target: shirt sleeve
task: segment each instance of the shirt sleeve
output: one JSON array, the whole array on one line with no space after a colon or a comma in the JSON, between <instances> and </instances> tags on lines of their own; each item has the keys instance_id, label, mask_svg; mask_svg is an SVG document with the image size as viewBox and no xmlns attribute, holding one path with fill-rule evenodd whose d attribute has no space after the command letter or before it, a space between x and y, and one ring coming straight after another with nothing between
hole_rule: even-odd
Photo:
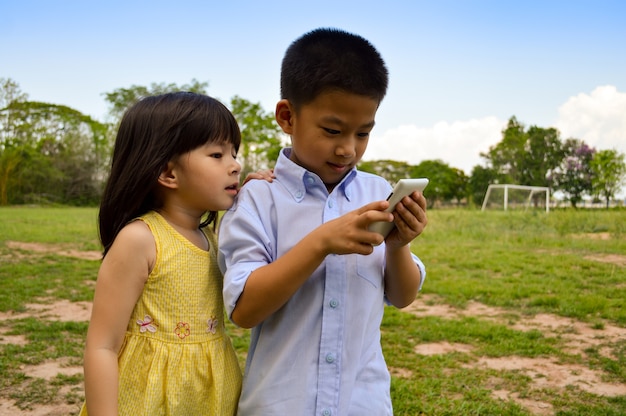
<instances>
[{"instance_id":1,"label":"shirt sleeve","mask_svg":"<svg viewBox=\"0 0 626 416\"><path fill-rule=\"evenodd\" d=\"M270 263L273 258L270 235L271 229L267 233L260 213L249 197L249 189L243 188L234 206L224 214L220 222L218 237L219 245L218 264L224 276L223 294L226 311L230 318L250 274L258 268ZM264 211L268 211L271 207L265 206ZM250 188L251 183L245 186Z\"/></svg>"},{"instance_id":2,"label":"shirt sleeve","mask_svg":"<svg viewBox=\"0 0 626 416\"><path fill-rule=\"evenodd\" d=\"M424 283L426 276L426 271L425 266L418 256L413 253L411 253L412 256L415 263L418 267L420 271L421 279L418 291L421 291L423 283Z\"/></svg>"}]
</instances>

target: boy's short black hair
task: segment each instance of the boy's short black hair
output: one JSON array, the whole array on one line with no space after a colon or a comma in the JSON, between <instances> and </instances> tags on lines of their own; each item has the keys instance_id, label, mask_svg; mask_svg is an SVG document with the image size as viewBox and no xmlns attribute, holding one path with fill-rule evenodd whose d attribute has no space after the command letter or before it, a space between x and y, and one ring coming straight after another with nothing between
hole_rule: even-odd
<instances>
[{"instance_id":1,"label":"boy's short black hair","mask_svg":"<svg viewBox=\"0 0 626 416\"><path fill-rule=\"evenodd\" d=\"M281 74L281 98L289 100L296 109L312 101L321 93L332 90L339 90L373 98L380 103L385 96L388 84L388 71L384 61L379 53L371 43L362 37L339 29L327 28L320 28L309 32L294 41L288 48L282 61Z\"/></svg>"}]
</instances>

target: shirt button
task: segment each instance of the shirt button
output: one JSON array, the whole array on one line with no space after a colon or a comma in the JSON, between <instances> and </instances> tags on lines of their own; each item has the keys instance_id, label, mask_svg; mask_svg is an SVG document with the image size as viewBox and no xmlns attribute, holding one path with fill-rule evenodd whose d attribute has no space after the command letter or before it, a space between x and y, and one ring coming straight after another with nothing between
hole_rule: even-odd
<instances>
[{"instance_id":1,"label":"shirt button","mask_svg":"<svg viewBox=\"0 0 626 416\"><path fill-rule=\"evenodd\" d=\"M339 303L337 300L333 299L329 302L330 307L334 309L335 307L336 309Z\"/></svg>"},{"instance_id":2,"label":"shirt button","mask_svg":"<svg viewBox=\"0 0 626 416\"><path fill-rule=\"evenodd\" d=\"M299 189L296 193L296 197L299 198L301 198L303 196L303 192L300 190Z\"/></svg>"},{"instance_id":3,"label":"shirt button","mask_svg":"<svg viewBox=\"0 0 626 416\"><path fill-rule=\"evenodd\" d=\"M329 207L332 208L333 208L333 201L329 201L328 204Z\"/></svg>"},{"instance_id":4,"label":"shirt button","mask_svg":"<svg viewBox=\"0 0 626 416\"><path fill-rule=\"evenodd\" d=\"M331 416L331 411L328 409L324 409L321 414L323 415L321 416Z\"/></svg>"},{"instance_id":5,"label":"shirt button","mask_svg":"<svg viewBox=\"0 0 626 416\"><path fill-rule=\"evenodd\" d=\"M334 355L329 353L329 354L326 355L325 359L327 363L332 363L336 360L335 359Z\"/></svg>"},{"instance_id":6,"label":"shirt button","mask_svg":"<svg viewBox=\"0 0 626 416\"><path fill-rule=\"evenodd\" d=\"M307 183L312 184L314 182L314 178L313 178L309 176L309 177L306 178L307 182Z\"/></svg>"}]
</instances>

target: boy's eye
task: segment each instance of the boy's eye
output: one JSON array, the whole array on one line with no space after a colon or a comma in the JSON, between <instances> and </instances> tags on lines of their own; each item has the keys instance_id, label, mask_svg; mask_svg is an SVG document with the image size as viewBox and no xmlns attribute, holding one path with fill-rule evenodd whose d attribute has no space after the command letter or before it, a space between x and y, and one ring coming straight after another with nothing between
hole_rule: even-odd
<instances>
[{"instance_id":1,"label":"boy's eye","mask_svg":"<svg viewBox=\"0 0 626 416\"><path fill-rule=\"evenodd\" d=\"M220 159L218 158L222 158L222 153L213 153L209 155L211 156L209 157Z\"/></svg>"},{"instance_id":2,"label":"boy's eye","mask_svg":"<svg viewBox=\"0 0 626 416\"><path fill-rule=\"evenodd\" d=\"M323 130L325 130L328 134L335 135L340 133L340 131L333 129L327 128L323 128Z\"/></svg>"},{"instance_id":3,"label":"boy's eye","mask_svg":"<svg viewBox=\"0 0 626 416\"><path fill-rule=\"evenodd\" d=\"M362 138L366 138L369 137L370 132L364 132L362 133L358 133L358 137Z\"/></svg>"}]
</instances>

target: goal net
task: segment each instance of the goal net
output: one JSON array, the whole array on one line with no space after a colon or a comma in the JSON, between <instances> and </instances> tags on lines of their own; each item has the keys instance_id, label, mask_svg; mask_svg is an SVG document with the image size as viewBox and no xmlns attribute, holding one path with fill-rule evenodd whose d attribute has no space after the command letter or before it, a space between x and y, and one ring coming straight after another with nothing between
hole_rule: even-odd
<instances>
[{"instance_id":1,"label":"goal net","mask_svg":"<svg viewBox=\"0 0 626 416\"><path fill-rule=\"evenodd\" d=\"M510 210L517 210L540 209L549 212L550 191L548 187L531 186L507 184L492 184L488 186L482 206L483 211L487 209Z\"/></svg>"}]
</instances>

